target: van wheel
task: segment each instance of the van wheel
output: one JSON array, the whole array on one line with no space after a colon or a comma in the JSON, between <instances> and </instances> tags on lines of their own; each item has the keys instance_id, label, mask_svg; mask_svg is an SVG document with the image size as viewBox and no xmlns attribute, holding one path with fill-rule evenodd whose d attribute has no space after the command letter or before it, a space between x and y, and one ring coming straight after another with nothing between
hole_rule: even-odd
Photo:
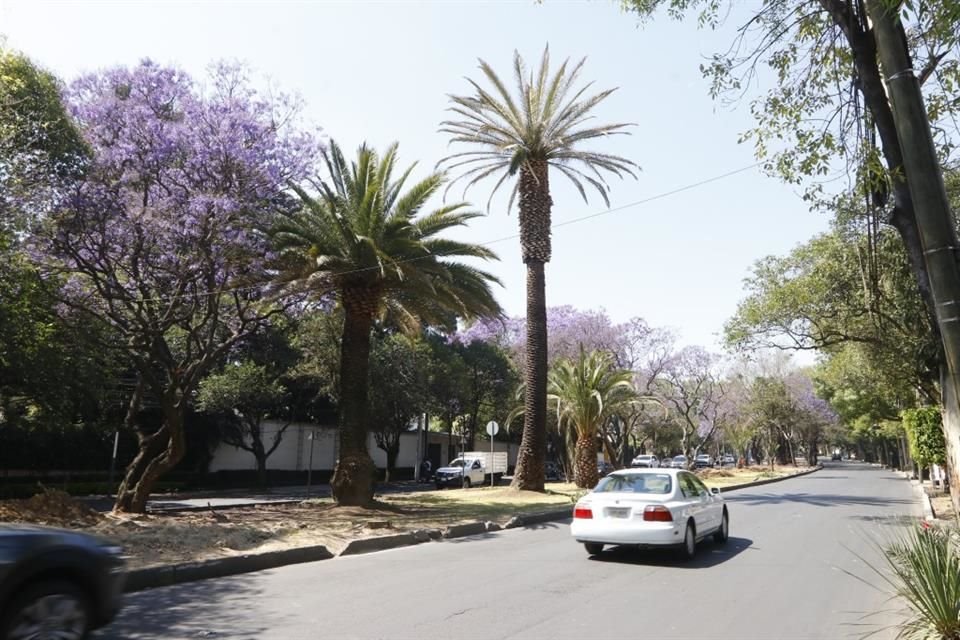
<instances>
[{"instance_id":1,"label":"van wheel","mask_svg":"<svg viewBox=\"0 0 960 640\"><path fill-rule=\"evenodd\" d=\"M463 483L463 487L468 489L471 488L472 484L470 478L464 478Z\"/></svg>"}]
</instances>

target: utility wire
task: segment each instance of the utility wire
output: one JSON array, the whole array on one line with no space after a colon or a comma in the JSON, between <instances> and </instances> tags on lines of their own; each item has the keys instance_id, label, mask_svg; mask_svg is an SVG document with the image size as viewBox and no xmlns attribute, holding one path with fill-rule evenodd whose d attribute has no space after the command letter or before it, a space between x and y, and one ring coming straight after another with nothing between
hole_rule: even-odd
<instances>
[{"instance_id":1,"label":"utility wire","mask_svg":"<svg viewBox=\"0 0 960 640\"><path fill-rule=\"evenodd\" d=\"M737 169L622 205L563 221L551 225L552 229L568 226L626 210L632 208L704 186L762 166L764 162L758 162ZM154 298L138 298L135 302L163 302L180 298L192 298L196 296L219 295L253 290L263 288L263 283L256 285L248 285L225 289L221 291L211 291ZM386 267L427 259L433 259L450 254L442 252L426 254L389 263ZM487 246L519 238L521 234L517 233L511 235L477 243L480 246ZM377 266L372 266L338 273L337 276L380 270L385 267ZM284 283L288 285L304 282L308 279L300 278Z\"/></svg>"}]
</instances>

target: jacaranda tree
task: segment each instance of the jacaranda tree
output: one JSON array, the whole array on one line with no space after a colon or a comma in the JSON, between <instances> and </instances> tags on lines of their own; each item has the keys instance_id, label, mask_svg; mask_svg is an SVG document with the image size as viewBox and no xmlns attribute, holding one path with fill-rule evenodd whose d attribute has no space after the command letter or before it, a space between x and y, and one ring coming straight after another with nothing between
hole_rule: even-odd
<instances>
[{"instance_id":1,"label":"jacaranda tree","mask_svg":"<svg viewBox=\"0 0 960 640\"><path fill-rule=\"evenodd\" d=\"M185 453L184 416L197 385L209 367L277 311L260 292L271 256L268 238L254 230L267 225L284 200L285 185L309 175L317 146L311 136L286 129L298 106L288 98L259 96L250 86L242 67L216 65L202 88L182 71L145 61L132 68L115 68L82 77L72 84L67 95L70 110L93 154L84 176L65 190L51 217L38 229L32 243L36 259L67 282L59 296L66 307L94 322L108 325L118 339L103 346L122 350L137 378L127 412L128 426L137 428L140 449L127 470L114 506L117 511L142 512L154 482L178 463ZM144 403L159 408L160 424L137 423Z\"/></svg>"}]
</instances>

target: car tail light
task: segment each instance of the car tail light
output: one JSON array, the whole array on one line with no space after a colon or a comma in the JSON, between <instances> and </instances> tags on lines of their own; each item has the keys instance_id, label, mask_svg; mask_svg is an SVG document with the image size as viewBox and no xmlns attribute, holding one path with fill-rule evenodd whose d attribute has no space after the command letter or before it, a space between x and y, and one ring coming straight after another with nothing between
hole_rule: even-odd
<instances>
[{"instance_id":1,"label":"car tail light","mask_svg":"<svg viewBox=\"0 0 960 640\"><path fill-rule=\"evenodd\" d=\"M592 519L592 509L587 506L576 505L573 513L575 519Z\"/></svg>"},{"instance_id":2,"label":"car tail light","mask_svg":"<svg viewBox=\"0 0 960 640\"><path fill-rule=\"evenodd\" d=\"M644 521L663 522L672 522L673 520L672 515L669 509L661 505L648 505L644 510Z\"/></svg>"}]
</instances>

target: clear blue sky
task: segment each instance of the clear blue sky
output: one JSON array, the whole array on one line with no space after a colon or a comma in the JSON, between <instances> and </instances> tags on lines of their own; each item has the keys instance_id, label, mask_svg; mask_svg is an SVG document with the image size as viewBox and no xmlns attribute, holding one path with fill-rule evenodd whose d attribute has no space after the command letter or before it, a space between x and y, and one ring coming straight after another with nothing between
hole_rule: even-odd
<instances>
[{"instance_id":1,"label":"clear blue sky","mask_svg":"<svg viewBox=\"0 0 960 640\"><path fill-rule=\"evenodd\" d=\"M481 56L508 77L515 47L533 64L548 41L554 59L588 57L583 77L595 80L597 88L621 88L595 111L601 121L637 123L632 136L605 142L602 150L630 157L644 168L639 180L613 184L612 208L753 164L752 148L737 143L738 135L751 124L747 102L731 109L711 100L698 68L706 56L729 45L736 20L717 32L699 31L693 22L679 24L664 16L642 27L614 1L476 2L45 2L37 0L0 0L0 35L67 81L79 73L117 64L133 64L143 57L177 65L198 76L211 61L225 58L246 61L264 81L304 97L308 119L349 149L365 140L380 148L397 139L404 164L417 160L425 172L447 152L446 139L436 131L447 106L446 93L467 93L466 74L477 78L476 59ZM640 315L653 324L675 328L684 342L718 348L718 333L742 296L742 281L753 261L769 254L782 254L827 226L826 216L809 212L795 190L754 169L680 194L555 230L553 260L547 271L547 304L606 309L616 321ZM492 269L506 284L498 296L510 315L524 314L524 272L516 239L493 244L503 260ZM490 215L474 223L468 236L476 242L515 235L517 218L496 201ZM557 223L605 209L599 197L587 205L555 175L554 219ZM484 205L492 184L482 184L467 195L471 201Z\"/></svg>"}]
</instances>

